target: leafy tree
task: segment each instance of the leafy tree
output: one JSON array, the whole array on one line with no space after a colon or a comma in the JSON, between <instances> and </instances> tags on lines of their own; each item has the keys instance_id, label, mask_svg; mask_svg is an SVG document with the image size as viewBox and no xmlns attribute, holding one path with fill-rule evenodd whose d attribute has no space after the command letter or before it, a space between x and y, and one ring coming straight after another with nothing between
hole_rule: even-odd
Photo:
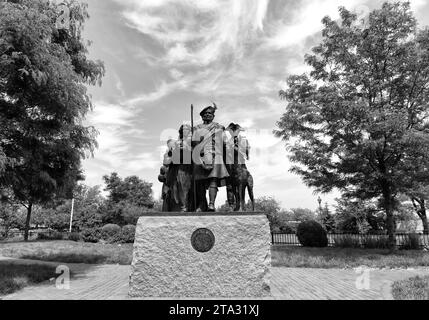
<instances>
[{"instance_id":1,"label":"leafy tree","mask_svg":"<svg viewBox=\"0 0 429 320\"><path fill-rule=\"evenodd\" d=\"M105 191L109 191L108 201L112 203L118 203L122 201L126 201L136 206L152 208L155 202L152 195L152 184L144 181L139 178L140 177L134 176L127 177L122 180L117 173L113 173L109 176L103 176L106 186Z\"/></svg>"},{"instance_id":2,"label":"leafy tree","mask_svg":"<svg viewBox=\"0 0 429 320\"><path fill-rule=\"evenodd\" d=\"M136 225L139 217L143 216L145 213L153 211L153 209L145 207L141 207L131 204L126 201L122 201L118 203L105 204L102 216L102 220L104 224L117 224L121 226L128 225L126 224Z\"/></svg>"},{"instance_id":3,"label":"leafy tree","mask_svg":"<svg viewBox=\"0 0 429 320\"><path fill-rule=\"evenodd\" d=\"M315 215L312 210L303 208L293 208L289 210L280 210L273 215L272 220L274 230L278 230L282 232L289 233L295 233L300 222L311 220L315 219Z\"/></svg>"},{"instance_id":4,"label":"leafy tree","mask_svg":"<svg viewBox=\"0 0 429 320\"><path fill-rule=\"evenodd\" d=\"M411 12L409 2L383 3L383 7L370 13L368 23L362 27L357 25L357 16L344 8L340 8L340 23L325 16L322 42L313 49L313 54L305 56L305 60L312 68L312 73L288 77L288 88L280 92L280 96L289 102L286 112L278 123L279 129L274 133L285 140L291 154L290 159L296 163L291 170L302 176L304 182L322 192L329 192L334 188L359 199L380 198L385 211L390 248L395 249L395 231L394 212L397 195L408 185L406 173L414 159L427 156L429 141L427 116L429 108L429 29L418 30L416 21Z\"/></svg>"},{"instance_id":5,"label":"leafy tree","mask_svg":"<svg viewBox=\"0 0 429 320\"><path fill-rule=\"evenodd\" d=\"M7 161L8 160L4 152L3 151L3 150L0 146L0 180L1 178L1 177L5 169Z\"/></svg>"},{"instance_id":6,"label":"leafy tree","mask_svg":"<svg viewBox=\"0 0 429 320\"><path fill-rule=\"evenodd\" d=\"M87 58L87 45L81 35L84 23L88 19L87 6L74 0L68 2L71 12L69 29L57 29L58 5L45 0L17 0L13 1L0 1L0 121L1 133L0 148L8 161L1 160L4 171L0 179L1 186L12 188L15 201L20 201L27 209L25 240L27 239L33 205L46 203L59 194L70 194L75 182L83 178L80 171L80 160L95 148L96 129L82 125L85 115L92 107L86 85L100 83L104 72L104 65L99 61L92 61Z\"/></svg>"},{"instance_id":7,"label":"leafy tree","mask_svg":"<svg viewBox=\"0 0 429 320\"><path fill-rule=\"evenodd\" d=\"M154 208L155 202L153 198L152 184L145 181L136 176L132 176L121 179L118 174L114 172L110 176L106 175L103 178L106 185L105 191L110 191L105 206L106 206L103 216L103 222L108 223L117 224L121 226L137 222L138 217L144 214L144 212L150 211Z\"/></svg>"},{"instance_id":8,"label":"leafy tree","mask_svg":"<svg viewBox=\"0 0 429 320\"><path fill-rule=\"evenodd\" d=\"M274 229L279 231L283 233L296 233L297 229L298 226L301 221L302 220L295 220L291 219L290 212L291 211L284 210L280 210L275 216L275 222Z\"/></svg>"},{"instance_id":9,"label":"leafy tree","mask_svg":"<svg viewBox=\"0 0 429 320\"><path fill-rule=\"evenodd\" d=\"M359 199L354 199L344 196L337 200L336 211L334 216L335 226L335 231L342 233L362 234L371 233L379 233L385 231L385 221L383 211L378 205L370 201L366 201Z\"/></svg>"},{"instance_id":10,"label":"leafy tree","mask_svg":"<svg viewBox=\"0 0 429 320\"><path fill-rule=\"evenodd\" d=\"M415 209L412 204L408 202L404 202L398 205L397 209L395 213L395 219L397 223L396 229L398 232L409 233L415 233L417 228L419 218L415 215Z\"/></svg>"},{"instance_id":11,"label":"leafy tree","mask_svg":"<svg viewBox=\"0 0 429 320\"><path fill-rule=\"evenodd\" d=\"M155 200L153 210L156 212L162 212L163 200L161 199L157 199L159 200Z\"/></svg>"},{"instance_id":12,"label":"leafy tree","mask_svg":"<svg viewBox=\"0 0 429 320\"><path fill-rule=\"evenodd\" d=\"M301 222L311 220L315 220L316 216L314 212L312 210L305 208L293 208L289 210L288 215L288 219L291 221L297 221Z\"/></svg>"},{"instance_id":13,"label":"leafy tree","mask_svg":"<svg viewBox=\"0 0 429 320\"><path fill-rule=\"evenodd\" d=\"M268 213L273 214L280 212L281 208L281 206L279 202L273 197L267 197L263 196L265 197L260 197L256 199L255 200L255 211Z\"/></svg>"},{"instance_id":14,"label":"leafy tree","mask_svg":"<svg viewBox=\"0 0 429 320\"><path fill-rule=\"evenodd\" d=\"M330 211L327 203L325 203L325 207L320 210L318 214L317 221L325 228L327 232L331 232L335 231L335 219L333 215L332 215Z\"/></svg>"},{"instance_id":15,"label":"leafy tree","mask_svg":"<svg viewBox=\"0 0 429 320\"><path fill-rule=\"evenodd\" d=\"M281 217L281 207L279 202L273 197L267 197L263 196L265 197L260 197L255 199L255 211L259 212L263 212L266 214L270 224L271 231L280 231L282 226ZM247 210L251 210L251 204L249 200L246 206L247 206Z\"/></svg>"},{"instance_id":16,"label":"leafy tree","mask_svg":"<svg viewBox=\"0 0 429 320\"><path fill-rule=\"evenodd\" d=\"M123 214L123 218L125 225L136 225L138 221L139 217L143 216L144 214L148 212L148 209L144 207L140 207L128 204L122 209Z\"/></svg>"},{"instance_id":17,"label":"leafy tree","mask_svg":"<svg viewBox=\"0 0 429 320\"><path fill-rule=\"evenodd\" d=\"M406 178L408 178L409 185L403 191L410 201L415 212L422 222L424 234L429 234L429 226L426 207L429 199L429 179L428 175L429 169L429 160L427 156L419 159L415 159L412 163L415 169L407 170L404 174Z\"/></svg>"},{"instance_id":18,"label":"leafy tree","mask_svg":"<svg viewBox=\"0 0 429 320\"><path fill-rule=\"evenodd\" d=\"M101 208L105 201L106 200L101 193L100 186L88 186L84 184L79 184L74 191L75 205L75 209L78 210L83 207L92 206L97 209Z\"/></svg>"},{"instance_id":19,"label":"leafy tree","mask_svg":"<svg viewBox=\"0 0 429 320\"><path fill-rule=\"evenodd\" d=\"M75 231L80 231L86 228L96 228L101 227L101 209L105 199L101 196L100 186L90 187L80 183L74 190L74 197L75 201L74 206L74 212L72 226ZM71 211L71 199L54 199L54 200L35 211L33 222L36 224L43 225L50 228L61 231L69 228Z\"/></svg>"},{"instance_id":20,"label":"leafy tree","mask_svg":"<svg viewBox=\"0 0 429 320\"><path fill-rule=\"evenodd\" d=\"M12 205L6 202L0 202L0 238L7 238L8 234L10 230L16 228L21 229L24 225L24 221L19 213L19 205Z\"/></svg>"},{"instance_id":21,"label":"leafy tree","mask_svg":"<svg viewBox=\"0 0 429 320\"><path fill-rule=\"evenodd\" d=\"M56 207L34 206L33 209L32 223L37 228L42 226L60 231L67 229L69 225L70 215L70 208L65 203Z\"/></svg>"}]
</instances>

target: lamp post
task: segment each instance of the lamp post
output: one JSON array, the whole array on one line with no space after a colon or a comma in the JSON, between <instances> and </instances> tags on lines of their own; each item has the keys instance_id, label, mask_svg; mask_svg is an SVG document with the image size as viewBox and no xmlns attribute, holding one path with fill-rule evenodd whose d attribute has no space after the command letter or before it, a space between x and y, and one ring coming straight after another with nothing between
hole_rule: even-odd
<instances>
[{"instance_id":1,"label":"lamp post","mask_svg":"<svg viewBox=\"0 0 429 320\"><path fill-rule=\"evenodd\" d=\"M69 227L69 233L73 232L72 231L73 213L74 215L74 197L73 195L71 206L70 222Z\"/></svg>"}]
</instances>

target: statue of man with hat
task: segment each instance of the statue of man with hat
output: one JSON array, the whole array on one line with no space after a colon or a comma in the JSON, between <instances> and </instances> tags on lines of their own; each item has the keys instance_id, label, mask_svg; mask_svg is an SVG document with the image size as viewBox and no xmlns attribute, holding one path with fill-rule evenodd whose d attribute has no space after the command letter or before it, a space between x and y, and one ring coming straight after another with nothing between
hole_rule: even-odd
<instances>
[{"instance_id":1,"label":"statue of man with hat","mask_svg":"<svg viewBox=\"0 0 429 320\"><path fill-rule=\"evenodd\" d=\"M215 202L219 186L220 187L226 186L226 179L229 175L224 160L224 145L226 141L225 132L225 127L213 121L217 107L213 102L213 106L209 106L203 109L200 113L203 123L194 127L193 144L194 178L196 183L197 203L197 211L205 211L204 205L206 190L209 189L209 202L207 211L215 211Z\"/></svg>"}]
</instances>

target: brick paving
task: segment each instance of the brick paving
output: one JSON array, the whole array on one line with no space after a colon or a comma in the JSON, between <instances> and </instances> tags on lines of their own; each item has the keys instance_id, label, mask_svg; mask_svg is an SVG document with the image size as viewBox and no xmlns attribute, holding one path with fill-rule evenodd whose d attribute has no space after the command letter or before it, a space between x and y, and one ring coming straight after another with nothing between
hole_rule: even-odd
<instances>
[{"instance_id":1,"label":"brick paving","mask_svg":"<svg viewBox=\"0 0 429 320\"><path fill-rule=\"evenodd\" d=\"M356 284L358 277L362 276L362 272L358 273L352 269L326 269L292 268L272 267L271 272L271 291L274 299L281 300L379 300L392 299L390 291L391 284L395 281L418 275L429 275L429 268L404 269L392 270L370 270L364 275L369 275L369 283L361 282L361 291ZM112 265L99 265L67 264L73 274L70 284L70 289L57 289L54 280L35 286L27 287L13 294L2 297L6 300L120 300L127 299L128 285L130 266ZM20 260L18 262L31 264L36 262L29 260ZM365 284L369 284L369 288L365 288ZM58 265L58 263L49 263L53 265Z\"/></svg>"},{"instance_id":2,"label":"brick paving","mask_svg":"<svg viewBox=\"0 0 429 320\"><path fill-rule=\"evenodd\" d=\"M95 265L73 264L60 264L66 266L72 271L72 276L69 285L70 289L57 289L55 280L34 286L27 287L10 295L3 297L3 300L120 300L127 299L128 285L130 266L112 265Z\"/></svg>"},{"instance_id":3,"label":"brick paving","mask_svg":"<svg viewBox=\"0 0 429 320\"><path fill-rule=\"evenodd\" d=\"M370 270L367 272L358 272L352 269L320 269L298 268L273 268L272 272L271 291L274 299L291 300L389 300L393 299L391 292L391 285L396 281L419 275L429 275L429 268L425 268L393 270ZM359 281L363 275L368 275L369 282Z\"/></svg>"}]
</instances>

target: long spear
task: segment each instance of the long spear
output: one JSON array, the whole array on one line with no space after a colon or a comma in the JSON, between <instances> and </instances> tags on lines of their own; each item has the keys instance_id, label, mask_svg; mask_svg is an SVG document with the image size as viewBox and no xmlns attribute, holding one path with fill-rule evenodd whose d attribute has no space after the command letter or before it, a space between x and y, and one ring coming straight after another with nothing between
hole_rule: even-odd
<instances>
[{"instance_id":1,"label":"long spear","mask_svg":"<svg viewBox=\"0 0 429 320\"><path fill-rule=\"evenodd\" d=\"M193 163L194 165L193 156L193 152L194 148L193 144L194 132L194 120L193 116L194 112L194 107L192 103L191 106L191 157L192 175L193 195L194 202L193 200L194 207L194 211L196 212L197 206L196 189L195 176L194 172L194 168Z\"/></svg>"}]
</instances>

